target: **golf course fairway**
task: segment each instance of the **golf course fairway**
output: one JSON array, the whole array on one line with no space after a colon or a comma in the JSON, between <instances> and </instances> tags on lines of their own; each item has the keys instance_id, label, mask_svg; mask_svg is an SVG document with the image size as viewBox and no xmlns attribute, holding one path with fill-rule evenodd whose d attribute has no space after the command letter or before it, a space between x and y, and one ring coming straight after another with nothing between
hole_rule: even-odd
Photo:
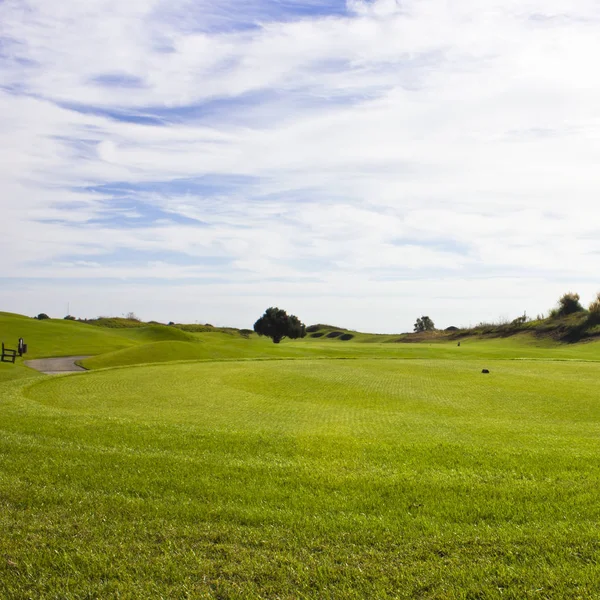
<instances>
[{"instance_id":1,"label":"golf course fairway","mask_svg":"<svg viewBox=\"0 0 600 600\"><path fill-rule=\"evenodd\" d=\"M0 384L0 597L10 598L594 598L600 589L600 365L597 344L581 345L581 361L573 348L564 347L571 360L543 360L552 351L523 343L521 360L513 342L502 359L502 343L481 344L483 360L468 354L450 358L450 347L411 359L395 357L400 344L377 350L371 358L358 356L367 345L348 341L345 360L330 358L305 341L280 347L311 350L316 356L274 360L232 359L130 366L55 377L37 375L7 378Z\"/></svg>"}]
</instances>

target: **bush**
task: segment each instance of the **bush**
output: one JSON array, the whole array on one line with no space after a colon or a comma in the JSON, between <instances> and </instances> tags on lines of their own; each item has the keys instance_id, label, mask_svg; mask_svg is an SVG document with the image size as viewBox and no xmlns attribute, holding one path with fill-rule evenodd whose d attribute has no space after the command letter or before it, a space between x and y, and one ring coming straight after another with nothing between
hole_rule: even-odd
<instances>
[{"instance_id":1,"label":"bush","mask_svg":"<svg viewBox=\"0 0 600 600\"><path fill-rule=\"evenodd\" d=\"M600 325L600 293L599 291L596 298L589 306L589 323L591 326Z\"/></svg>"},{"instance_id":2,"label":"bush","mask_svg":"<svg viewBox=\"0 0 600 600\"><path fill-rule=\"evenodd\" d=\"M75 317L71 315L68 315L64 317L64 321L65 320L75 321L76 319Z\"/></svg>"},{"instance_id":3,"label":"bush","mask_svg":"<svg viewBox=\"0 0 600 600\"><path fill-rule=\"evenodd\" d=\"M571 292L567 292L559 299L558 308L558 316L564 316L578 312L584 311L584 309L580 302L580 298L579 294Z\"/></svg>"},{"instance_id":4,"label":"bush","mask_svg":"<svg viewBox=\"0 0 600 600\"><path fill-rule=\"evenodd\" d=\"M511 323L511 325L516 326L524 324L527 322L527 317L526 315L522 315L522 316L515 318Z\"/></svg>"},{"instance_id":5,"label":"bush","mask_svg":"<svg viewBox=\"0 0 600 600\"><path fill-rule=\"evenodd\" d=\"M34 318L38 320L43 320L51 318L45 313L41 313L34 317Z\"/></svg>"}]
</instances>

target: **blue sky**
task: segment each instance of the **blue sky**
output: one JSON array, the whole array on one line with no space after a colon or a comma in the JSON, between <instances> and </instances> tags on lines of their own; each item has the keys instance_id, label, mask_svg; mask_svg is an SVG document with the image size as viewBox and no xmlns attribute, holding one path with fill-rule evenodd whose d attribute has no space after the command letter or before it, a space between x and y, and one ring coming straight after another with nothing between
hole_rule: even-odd
<instances>
[{"instance_id":1,"label":"blue sky","mask_svg":"<svg viewBox=\"0 0 600 600\"><path fill-rule=\"evenodd\" d=\"M331 322L359 330L408 331L418 315L429 314L440 327L546 312L564 291L578 291L587 303L600 288L600 176L600 84L594 76L600 45L600 7L593 1L476 0L245 0L63 0L3 0L0 13L0 310L63 317L68 303L78 317L134 312L146 319L202 322L247 327L271 304L286 308L308 323Z\"/></svg>"}]
</instances>

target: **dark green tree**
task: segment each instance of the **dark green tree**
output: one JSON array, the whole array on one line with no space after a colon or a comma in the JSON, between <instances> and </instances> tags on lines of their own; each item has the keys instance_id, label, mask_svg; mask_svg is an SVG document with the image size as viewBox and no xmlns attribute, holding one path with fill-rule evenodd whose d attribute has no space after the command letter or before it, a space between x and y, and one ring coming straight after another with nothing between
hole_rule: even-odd
<instances>
[{"instance_id":1,"label":"dark green tree","mask_svg":"<svg viewBox=\"0 0 600 600\"><path fill-rule=\"evenodd\" d=\"M293 339L302 338L306 336L306 327L295 315L287 315L286 311L275 307L270 307L265 312L254 324L254 331L260 336L266 336L271 338L274 343L278 343L286 337Z\"/></svg>"},{"instance_id":2,"label":"dark green tree","mask_svg":"<svg viewBox=\"0 0 600 600\"><path fill-rule=\"evenodd\" d=\"M418 332L431 331L435 330L435 326L433 321L431 320L429 316L423 316L420 318L418 318L414 326L414 332Z\"/></svg>"},{"instance_id":3,"label":"dark green tree","mask_svg":"<svg viewBox=\"0 0 600 600\"><path fill-rule=\"evenodd\" d=\"M580 297L578 293L568 292L563 295L559 300L558 316L564 316L585 310L584 309L580 302Z\"/></svg>"}]
</instances>

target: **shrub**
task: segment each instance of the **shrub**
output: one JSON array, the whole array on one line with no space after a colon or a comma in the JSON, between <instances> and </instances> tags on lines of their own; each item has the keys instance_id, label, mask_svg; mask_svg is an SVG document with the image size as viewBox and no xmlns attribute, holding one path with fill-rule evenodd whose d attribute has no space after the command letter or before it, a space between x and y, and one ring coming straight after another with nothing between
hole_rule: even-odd
<instances>
[{"instance_id":1,"label":"shrub","mask_svg":"<svg viewBox=\"0 0 600 600\"><path fill-rule=\"evenodd\" d=\"M64 317L64 321L65 320L75 321L76 319L75 317L71 315L68 315Z\"/></svg>"},{"instance_id":2,"label":"shrub","mask_svg":"<svg viewBox=\"0 0 600 600\"><path fill-rule=\"evenodd\" d=\"M51 318L45 313L41 313L34 317L34 318L38 320L43 320Z\"/></svg>"},{"instance_id":3,"label":"shrub","mask_svg":"<svg viewBox=\"0 0 600 600\"><path fill-rule=\"evenodd\" d=\"M600 324L600 293L599 291L596 298L589 306L589 325L594 326Z\"/></svg>"},{"instance_id":4,"label":"shrub","mask_svg":"<svg viewBox=\"0 0 600 600\"><path fill-rule=\"evenodd\" d=\"M584 310L583 306L580 303L580 298L579 294L571 292L567 292L559 299L558 308L558 316L564 316L578 312L580 312Z\"/></svg>"},{"instance_id":5,"label":"shrub","mask_svg":"<svg viewBox=\"0 0 600 600\"><path fill-rule=\"evenodd\" d=\"M516 326L524 324L527 322L527 317L526 315L522 315L522 316L515 318L511 323L511 325Z\"/></svg>"}]
</instances>

